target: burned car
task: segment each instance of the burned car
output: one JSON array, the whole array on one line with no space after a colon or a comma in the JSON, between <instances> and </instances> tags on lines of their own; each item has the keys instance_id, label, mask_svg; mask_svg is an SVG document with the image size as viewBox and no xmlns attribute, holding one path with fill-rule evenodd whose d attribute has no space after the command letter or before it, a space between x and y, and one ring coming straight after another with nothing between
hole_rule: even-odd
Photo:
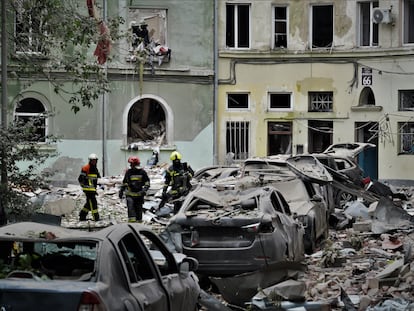
<instances>
[{"instance_id":1,"label":"burned car","mask_svg":"<svg viewBox=\"0 0 414 311\"><path fill-rule=\"evenodd\" d=\"M303 242L304 230L302 224L293 219L289 206L280 192L271 186L261 187L251 187L247 189L230 189L218 188L211 185L200 185L188 194L179 212L171 218L165 230L161 235L169 245L188 256L196 258L199 263L197 274L208 276L228 276L262 269L268 265L295 262L301 262L304 258L304 246Z\"/></svg>"},{"instance_id":2,"label":"burned car","mask_svg":"<svg viewBox=\"0 0 414 311\"><path fill-rule=\"evenodd\" d=\"M317 243L328 237L329 229L329 215L333 207L333 199L332 188L328 185L332 180L331 176L317 160L308 156L303 156L293 157L284 155L261 158L251 158L246 160L243 164L242 172L243 178L238 182L248 184L248 177L257 179L255 186L260 184L265 185L271 184L281 192L288 203L293 214L304 226L305 230L305 235L304 240L306 253L311 253L316 249Z\"/></svg>"},{"instance_id":3,"label":"burned car","mask_svg":"<svg viewBox=\"0 0 414 311\"><path fill-rule=\"evenodd\" d=\"M1 310L13 311L26 310L182 310L194 311L197 307L200 290L197 277L191 270L197 269L196 259L175 256L168 250L162 240L149 229L137 224L118 224L96 231L90 232L63 228L58 226L29 222L21 222L0 227L0 302Z\"/></svg>"},{"instance_id":4,"label":"burned car","mask_svg":"<svg viewBox=\"0 0 414 311\"><path fill-rule=\"evenodd\" d=\"M335 199L335 205L339 208L343 208L347 202L356 200L358 194L354 191L350 191L341 185L342 184L352 189L361 189L364 187L363 178L365 177L362 168L358 165L356 157L362 152L367 149L377 147L373 144L369 143L360 143L357 142L353 143L348 143L334 144L330 146L322 153L313 153L312 155L320 161L331 173L339 183L334 183L335 191L334 195Z\"/></svg>"}]
</instances>

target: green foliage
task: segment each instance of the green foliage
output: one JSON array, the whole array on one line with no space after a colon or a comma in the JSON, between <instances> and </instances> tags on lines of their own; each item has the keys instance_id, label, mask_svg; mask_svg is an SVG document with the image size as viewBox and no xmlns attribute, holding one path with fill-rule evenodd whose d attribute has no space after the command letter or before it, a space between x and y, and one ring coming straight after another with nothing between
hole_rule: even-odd
<instances>
[{"instance_id":1,"label":"green foliage","mask_svg":"<svg viewBox=\"0 0 414 311\"><path fill-rule=\"evenodd\" d=\"M28 122L22 123L15 122L7 128L0 128L0 169L7 171L7 182L3 181L0 185L0 196L2 205L9 218L18 219L25 219L35 212L35 208L24 193L26 191L31 191L48 186L48 179L51 173L43 172L39 172L38 169L48 158L55 155L54 153L43 151L38 143L35 131L38 120L35 117ZM55 143L58 139L52 135L45 138L48 143Z\"/></svg>"},{"instance_id":2,"label":"green foliage","mask_svg":"<svg viewBox=\"0 0 414 311\"><path fill-rule=\"evenodd\" d=\"M90 18L86 5L86 1L68 0L18 0L9 0L10 11L8 15L11 19L18 14L23 17L28 16L28 20L32 20L31 35L36 41L39 53L33 53L33 42L26 39L27 35L19 38L14 32L10 31L9 36L9 47L19 46L18 52L10 48L9 66L12 66L17 79L23 81L25 86L39 79L47 80L53 84L54 91L70 104L72 110L75 114L83 107L91 108L100 95L110 90L104 66L98 63L93 55L97 43L103 36L100 32L99 23L103 21L98 15ZM124 23L123 17L107 17L106 25L109 27L110 41L115 41L124 36L119 30L119 25ZM96 12L102 12L101 8L97 7ZM30 29L25 23L22 28ZM112 61L109 56L108 61ZM34 35L32 32L37 30Z\"/></svg>"}]
</instances>

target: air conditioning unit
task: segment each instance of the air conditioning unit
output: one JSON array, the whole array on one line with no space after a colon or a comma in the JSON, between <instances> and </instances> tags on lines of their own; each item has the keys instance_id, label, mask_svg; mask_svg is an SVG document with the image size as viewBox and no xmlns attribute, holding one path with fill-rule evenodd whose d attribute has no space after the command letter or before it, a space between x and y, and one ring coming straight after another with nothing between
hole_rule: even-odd
<instances>
[{"instance_id":1,"label":"air conditioning unit","mask_svg":"<svg viewBox=\"0 0 414 311\"><path fill-rule=\"evenodd\" d=\"M378 24L381 23L387 24L392 22L391 9L375 8L374 7L373 14L373 22Z\"/></svg>"}]
</instances>

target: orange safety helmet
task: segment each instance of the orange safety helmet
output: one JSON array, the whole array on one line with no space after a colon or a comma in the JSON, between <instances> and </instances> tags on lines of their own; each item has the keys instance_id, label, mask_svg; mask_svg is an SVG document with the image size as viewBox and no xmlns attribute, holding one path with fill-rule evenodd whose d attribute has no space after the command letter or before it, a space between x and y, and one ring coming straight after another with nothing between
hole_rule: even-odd
<instances>
[{"instance_id":1,"label":"orange safety helmet","mask_svg":"<svg viewBox=\"0 0 414 311\"><path fill-rule=\"evenodd\" d=\"M134 156L130 156L128 159L128 163L136 165L139 165L140 163L140 159L138 157Z\"/></svg>"}]
</instances>

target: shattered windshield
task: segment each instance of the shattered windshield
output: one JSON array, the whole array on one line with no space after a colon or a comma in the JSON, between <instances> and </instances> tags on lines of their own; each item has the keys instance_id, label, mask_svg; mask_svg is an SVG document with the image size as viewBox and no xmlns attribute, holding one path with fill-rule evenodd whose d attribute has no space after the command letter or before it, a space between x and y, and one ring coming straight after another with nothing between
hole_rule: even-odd
<instances>
[{"instance_id":1,"label":"shattered windshield","mask_svg":"<svg viewBox=\"0 0 414 311\"><path fill-rule=\"evenodd\" d=\"M0 241L0 278L21 278L60 279L85 280L90 281L95 269L95 262L97 258L97 242L71 242L27 241L22 242L18 241Z\"/></svg>"}]
</instances>

